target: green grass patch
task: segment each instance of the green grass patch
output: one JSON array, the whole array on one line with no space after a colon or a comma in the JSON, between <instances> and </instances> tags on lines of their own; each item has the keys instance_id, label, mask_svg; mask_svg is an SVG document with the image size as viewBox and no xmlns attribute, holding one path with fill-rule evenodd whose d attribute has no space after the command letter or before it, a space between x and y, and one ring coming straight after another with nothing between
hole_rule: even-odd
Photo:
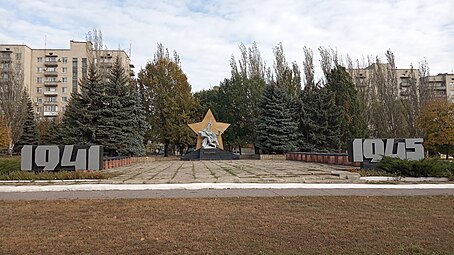
<instances>
[{"instance_id":1,"label":"green grass patch","mask_svg":"<svg viewBox=\"0 0 454 255\"><path fill-rule=\"evenodd\" d=\"M388 173L396 176L409 177L446 177L450 179L454 179L454 163L449 161L442 160L437 158L426 158L418 161L404 160L397 158L385 157L377 164L377 168L382 170Z\"/></svg>"},{"instance_id":2,"label":"green grass patch","mask_svg":"<svg viewBox=\"0 0 454 255\"><path fill-rule=\"evenodd\" d=\"M9 173L13 172L20 171L21 166L20 165L20 159L18 158L0 158L0 175L8 174Z\"/></svg>"}]
</instances>

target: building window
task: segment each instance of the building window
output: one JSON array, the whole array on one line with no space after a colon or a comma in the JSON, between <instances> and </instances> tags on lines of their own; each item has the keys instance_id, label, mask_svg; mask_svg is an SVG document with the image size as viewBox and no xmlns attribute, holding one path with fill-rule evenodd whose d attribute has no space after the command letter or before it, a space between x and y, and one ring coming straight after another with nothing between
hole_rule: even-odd
<instances>
[{"instance_id":1,"label":"building window","mask_svg":"<svg viewBox=\"0 0 454 255\"><path fill-rule=\"evenodd\" d=\"M57 62L57 58L55 57L46 57L46 62Z\"/></svg>"},{"instance_id":2,"label":"building window","mask_svg":"<svg viewBox=\"0 0 454 255\"><path fill-rule=\"evenodd\" d=\"M37 62L39 63L43 62L43 58L41 57L37 57Z\"/></svg>"},{"instance_id":3,"label":"building window","mask_svg":"<svg viewBox=\"0 0 454 255\"><path fill-rule=\"evenodd\" d=\"M43 89L42 91L42 87L37 87L36 90L37 88L37 93L42 93Z\"/></svg>"},{"instance_id":4,"label":"building window","mask_svg":"<svg viewBox=\"0 0 454 255\"><path fill-rule=\"evenodd\" d=\"M16 64L16 69L21 69L21 64L19 63Z\"/></svg>"},{"instance_id":5,"label":"building window","mask_svg":"<svg viewBox=\"0 0 454 255\"><path fill-rule=\"evenodd\" d=\"M62 82L65 83L69 80L68 79L67 77L62 77Z\"/></svg>"},{"instance_id":6,"label":"building window","mask_svg":"<svg viewBox=\"0 0 454 255\"><path fill-rule=\"evenodd\" d=\"M43 67L37 67L37 73L39 73L43 72Z\"/></svg>"},{"instance_id":7,"label":"building window","mask_svg":"<svg viewBox=\"0 0 454 255\"><path fill-rule=\"evenodd\" d=\"M52 82L56 82L57 81L57 77L47 77L47 80L46 81Z\"/></svg>"},{"instance_id":8,"label":"building window","mask_svg":"<svg viewBox=\"0 0 454 255\"><path fill-rule=\"evenodd\" d=\"M62 106L61 108L63 112L66 111L66 106Z\"/></svg>"},{"instance_id":9,"label":"building window","mask_svg":"<svg viewBox=\"0 0 454 255\"><path fill-rule=\"evenodd\" d=\"M62 60L63 63L67 63L68 62L68 58L67 57L63 57Z\"/></svg>"},{"instance_id":10,"label":"building window","mask_svg":"<svg viewBox=\"0 0 454 255\"><path fill-rule=\"evenodd\" d=\"M46 88L46 91L49 92L56 92L57 91L56 88L52 87L50 88Z\"/></svg>"},{"instance_id":11,"label":"building window","mask_svg":"<svg viewBox=\"0 0 454 255\"><path fill-rule=\"evenodd\" d=\"M62 87L62 93L67 93L67 87Z\"/></svg>"},{"instance_id":12,"label":"building window","mask_svg":"<svg viewBox=\"0 0 454 255\"><path fill-rule=\"evenodd\" d=\"M57 102L56 97L47 97L46 100L46 102Z\"/></svg>"},{"instance_id":13,"label":"building window","mask_svg":"<svg viewBox=\"0 0 454 255\"><path fill-rule=\"evenodd\" d=\"M42 83L43 81L43 77L37 77L37 83Z\"/></svg>"},{"instance_id":14,"label":"building window","mask_svg":"<svg viewBox=\"0 0 454 255\"><path fill-rule=\"evenodd\" d=\"M42 103L43 101L43 99L41 98L37 98L37 103Z\"/></svg>"},{"instance_id":15,"label":"building window","mask_svg":"<svg viewBox=\"0 0 454 255\"><path fill-rule=\"evenodd\" d=\"M57 111L57 106L44 106L44 111L47 112L53 112Z\"/></svg>"},{"instance_id":16,"label":"building window","mask_svg":"<svg viewBox=\"0 0 454 255\"><path fill-rule=\"evenodd\" d=\"M67 102L68 100L68 98L66 97L62 97L62 102Z\"/></svg>"},{"instance_id":17,"label":"building window","mask_svg":"<svg viewBox=\"0 0 454 255\"><path fill-rule=\"evenodd\" d=\"M77 79L73 79L72 84L72 92L77 92L78 90L78 83Z\"/></svg>"},{"instance_id":18,"label":"building window","mask_svg":"<svg viewBox=\"0 0 454 255\"><path fill-rule=\"evenodd\" d=\"M85 78L87 77L87 58L82 58L82 77Z\"/></svg>"},{"instance_id":19,"label":"building window","mask_svg":"<svg viewBox=\"0 0 454 255\"><path fill-rule=\"evenodd\" d=\"M49 67L45 70L48 72L57 72L57 68L55 67Z\"/></svg>"},{"instance_id":20,"label":"building window","mask_svg":"<svg viewBox=\"0 0 454 255\"><path fill-rule=\"evenodd\" d=\"M62 73L67 73L67 67L62 67Z\"/></svg>"},{"instance_id":21,"label":"building window","mask_svg":"<svg viewBox=\"0 0 454 255\"><path fill-rule=\"evenodd\" d=\"M21 60L22 54L23 53L16 53L16 58L17 60Z\"/></svg>"}]
</instances>

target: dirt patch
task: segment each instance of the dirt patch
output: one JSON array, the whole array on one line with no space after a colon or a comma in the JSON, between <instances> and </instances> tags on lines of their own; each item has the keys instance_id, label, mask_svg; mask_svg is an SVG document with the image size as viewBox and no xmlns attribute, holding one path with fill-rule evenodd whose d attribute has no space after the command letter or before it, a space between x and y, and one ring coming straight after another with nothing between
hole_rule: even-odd
<instances>
[{"instance_id":1,"label":"dirt patch","mask_svg":"<svg viewBox=\"0 0 454 255\"><path fill-rule=\"evenodd\" d=\"M454 196L420 196L416 197L319 197L188 199L75 200L39 201L0 201L0 254L224 254L388 254L392 253L407 254L453 254L454 247Z\"/></svg>"}]
</instances>

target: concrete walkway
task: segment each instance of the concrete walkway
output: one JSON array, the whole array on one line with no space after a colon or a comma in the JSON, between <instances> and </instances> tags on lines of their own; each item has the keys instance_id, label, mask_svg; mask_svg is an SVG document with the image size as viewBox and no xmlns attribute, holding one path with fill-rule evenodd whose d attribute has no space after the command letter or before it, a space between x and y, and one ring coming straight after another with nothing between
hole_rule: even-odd
<instances>
[{"instance_id":1,"label":"concrete walkway","mask_svg":"<svg viewBox=\"0 0 454 255\"><path fill-rule=\"evenodd\" d=\"M251 197L290 196L403 196L426 195L454 195L454 184L406 184L402 185L386 184L323 184L273 183L194 183L190 184L91 184L32 186L0 186L0 200L37 200L70 199L101 199L124 198L185 198L208 197Z\"/></svg>"},{"instance_id":2,"label":"concrete walkway","mask_svg":"<svg viewBox=\"0 0 454 255\"><path fill-rule=\"evenodd\" d=\"M147 184L180 183L350 183L359 180L359 175L346 172L339 174L339 171L347 170L347 167L322 164L280 160L237 160L233 161L159 161L135 164L129 166L106 170L108 172L118 174L116 177L101 181L101 183Z\"/></svg>"}]
</instances>

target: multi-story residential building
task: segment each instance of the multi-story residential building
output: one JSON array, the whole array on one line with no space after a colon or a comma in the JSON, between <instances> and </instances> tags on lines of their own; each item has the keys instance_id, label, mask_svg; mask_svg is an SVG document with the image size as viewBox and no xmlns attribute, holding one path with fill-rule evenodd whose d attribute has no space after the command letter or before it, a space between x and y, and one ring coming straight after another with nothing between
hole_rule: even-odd
<instances>
[{"instance_id":1,"label":"multi-story residential building","mask_svg":"<svg viewBox=\"0 0 454 255\"><path fill-rule=\"evenodd\" d=\"M412 80L418 85L421 77L419 70L411 69L395 69L391 70L391 66L385 63L379 64L374 63L369 66L365 68L355 69L346 69L352 78L358 90L363 90L371 86L372 79L385 79L393 83L396 87L396 96L404 98L408 96Z\"/></svg>"},{"instance_id":2,"label":"multi-story residential building","mask_svg":"<svg viewBox=\"0 0 454 255\"><path fill-rule=\"evenodd\" d=\"M68 101L72 92L79 91L79 80L87 74L90 51L93 45L89 42L80 42L70 40L70 49L32 49L26 45L4 44L0 44L0 67L4 67L3 70L7 67L13 67L16 74L23 80L23 84L30 96L34 104L35 112L38 117L55 117L64 112ZM99 59L93 59L106 67L112 66L117 56L131 76L135 75L131 69L134 68L127 53L122 50L100 50L98 56Z\"/></svg>"},{"instance_id":3,"label":"multi-story residential building","mask_svg":"<svg viewBox=\"0 0 454 255\"><path fill-rule=\"evenodd\" d=\"M446 97L448 101L453 102L454 102L454 74L443 73L443 74L434 75L430 75L422 78L426 80L425 81L429 83L433 89L436 96Z\"/></svg>"},{"instance_id":4,"label":"multi-story residential building","mask_svg":"<svg viewBox=\"0 0 454 255\"><path fill-rule=\"evenodd\" d=\"M435 96L446 98L449 101L454 102L454 74L450 74L446 73L421 77L419 70L411 69L395 69L395 74L394 83L398 90L398 96L404 98L408 96L412 78L413 78L417 86L423 82L426 84L428 83L430 88L433 89ZM366 88L370 88L372 76L377 75L378 64L373 64L368 67L360 69L347 69L353 80L358 90L362 90ZM385 75L390 68L390 64L380 64L380 68L385 71Z\"/></svg>"}]
</instances>

